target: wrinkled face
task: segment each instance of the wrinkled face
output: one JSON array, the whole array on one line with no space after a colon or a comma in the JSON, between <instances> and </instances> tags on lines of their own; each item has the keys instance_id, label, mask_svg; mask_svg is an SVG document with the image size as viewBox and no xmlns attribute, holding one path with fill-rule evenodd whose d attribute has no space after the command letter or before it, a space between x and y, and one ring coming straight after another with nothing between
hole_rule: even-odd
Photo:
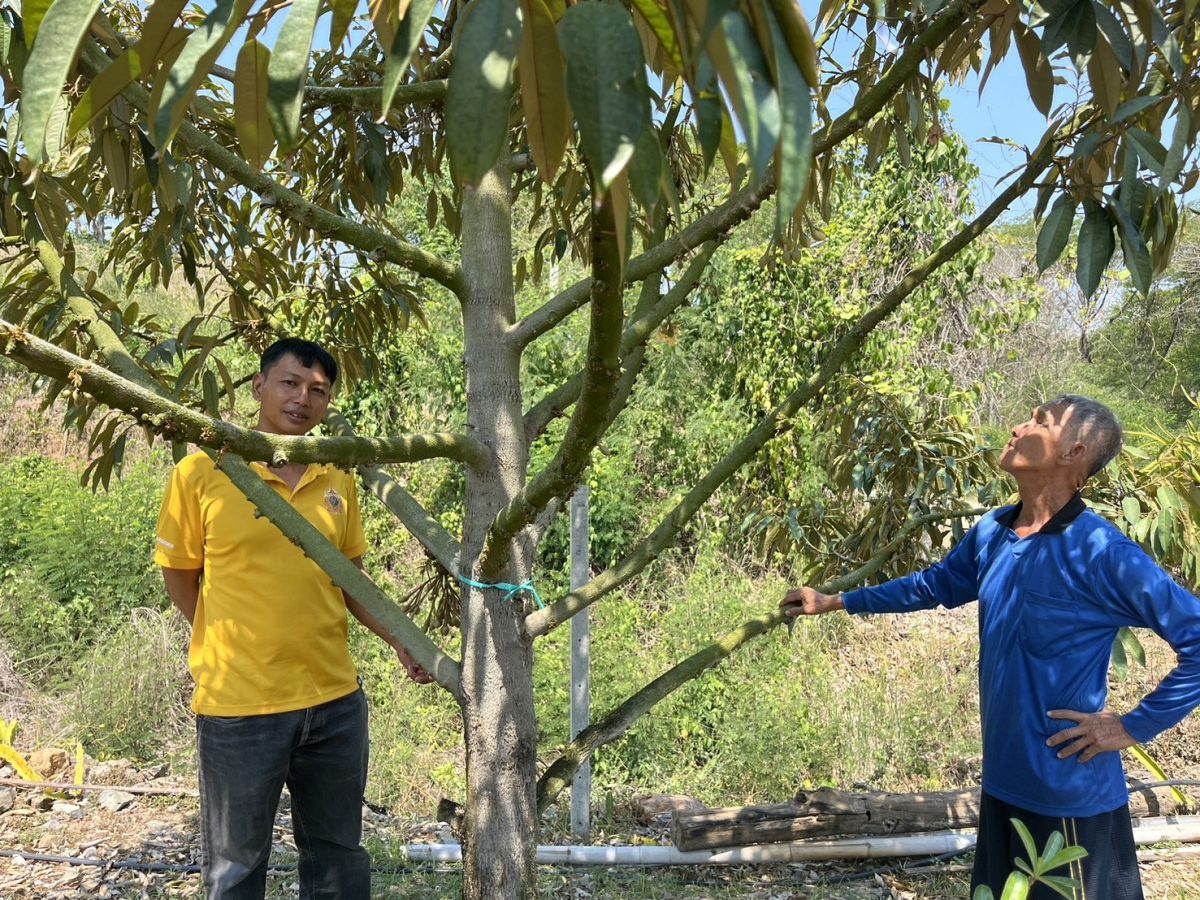
<instances>
[{"instance_id":1,"label":"wrinkled face","mask_svg":"<svg viewBox=\"0 0 1200 900\"><path fill-rule=\"evenodd\" d=\"M257 430L267 433L298 436L306 434L322 421L328 407L332 386L321 365L306 368L294 354L286 354L265 373L256 373L252 382L254 398L260 402L260 414Z\"/></svg>"},{"instance_id":2,"label":"wrinkled face","mask_svg":"<svg viewBox=\"0 0 1200 900\"><path fill-rule=\"evenodd\" d=\"M999 464L1000 468L1014 475L1024 472L1051 472L1059 467L1078 461L1078 451L1070 453L1076 445L1069 446L1064 433L1070 416L1070 410L1043 404L1034 410L1029 420L1012 428L1012 437L1001 453Z\"/></svg>"}]
</instances>

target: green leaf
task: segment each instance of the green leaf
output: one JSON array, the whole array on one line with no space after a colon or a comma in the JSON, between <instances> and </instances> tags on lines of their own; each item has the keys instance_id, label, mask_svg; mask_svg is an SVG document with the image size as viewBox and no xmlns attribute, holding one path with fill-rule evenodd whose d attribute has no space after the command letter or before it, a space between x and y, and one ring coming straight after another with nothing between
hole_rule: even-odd
<instances>
[{"instance_id":1,"label":"green leaf","mask_svg":"<svg viewBox=\"0 0 1200 900\"><path fill-rule=\"evenodd\" d=\"M778 193L776 208L776 233L782 234L789 220L804 198L808 186L812 157L812 100L810 88L788 47L785 37L772 9L768 5L765 11L770 24L779 88L779 98L781 106L781 130L776 178Z\"/></svg>"},{"instance_id":2,"label":"green leaf","mask_svg":"<svg viewBox=\"0 0 1200 900\"><path fill-rule=\"evenodd\" d=\"M526 121L526 130L532 156L540 177L548 184L553 182L564 155L571 125L564 78L564 65L555 21L544 0L522 0L526 21L520 49L518 69L521 85L521 99Z\"/></svg>"},{"instance_id":3,"label":"green leaf","mask_svg":"<svg viewBox=\"0 0 1200 900\"><path fill-rule=\"evenodd\" d=\"M1117 681L1123 681L1127 678L1129 667L1127 655L1125 649L1120 640L1115 640L1111 649L1111 662Z\"/></svg>"},{"instance_id":4,"label":"green leaf","mask_svg":"<svg viewBox=\"0 0 1200 900\"><path fill-rule=\"evenodd\" d=\"M1077 70L1082 72L1096 44L1098 32L1094 0L1083 0L1075 6L1066 35L1067 50Z\"/></svg>"},{"instance_id":5,"label":"green leaf","mask_svg":"<svg viewBox=\"0 0 1200 900\"><path fill-rule=\"evenodd\" d=\"M31 49L34 45L36 37L52 3L52 0L21 0L20 9L24 34L24 39L26 47Z\"/></svg>"},{"instance_id":6,"label":"green leaf","mask_svg":"<svg viewBox=\"0 0 1200 900\"><path fill-rule=\"evenodd\" d=\"M1051 871L1088 856L1088 852L1084 847L1071 845L1064 847L1051 858L1048 852L1043 854L1045 871Z\"/></svg>"},{"instance_id":7,"label":"green leaf","mask_svg":"<svg viewBox=\"0 0 1200 900\"><path fill-rule=\"evenodd\" d=\"M1183 103L1178 106L1170 147L1166 154L1162 172L1160 176L1160 186L1164 188L1179 176L1188 148L1188 144L1191 133L1191 115L1188 103Z\"/></svg>"},{"instance_id":8,"label":"green leaf","mask_svg":"<svg viewBox=\"0 0 1200 900\"><path fill-rule=\"evenodd\" d=\"M1054 85L1052 69L1040 42L1032 30L1019 21L1014 24L1014 30L1018 51L1030 96L1036 108L1045 116L1049 116L1053 102Z\"/></svg>"},{"instance_id":9,"label":"green leaf","mask_svg":"<svg viewBox=\"0 0 1200 900\"><path fill-rule=\"evenodd\" d=\"M1093 0L1092 6L1093 14L1100 31L1103 33L1119 63L1126 72L1130 72L1134 66L1133 51L1131 42L1122 25L1110 8L1104 4Z\"/></svg>"},{"instance_id":10,"label":"green leaf","mask_svg":"<svg viewBox=\"0 0 1200 900\"><path fill-rule=\"evenodd\" d=\"M721 24L731 65L732 83L726 83L726 88L732 97L750 155L751 169L756 179L762 179L766 175L783 127L780 98L752 27L741 12L733 9L722 17ZM718 34L713 41L721 40Z\"/></svg>"},{"instance_id":11,"label":"green leaf","mask_svg":"<svg viewBox=\"0 0 1200 900\"><path fill-rule=\"evenodd\" d=\"M312 40L322 0L293 0L292 7L280 30L271 53L268 74L267 112L273 131L283 153L290 153L298 144L301 109L307 77Z\"/></svg>"},{"instance_id":12,"label":"green leaf","mask_svg":"<svg viewBox=\"0 0 1200 900\"><path fill-rule=\"evenodd\" d=\"M1038 880L1068 900L1073 900L1077 895L1077 891L1080 883L1075 879L1063 876L1044 875Z\"/></svg>"},{"instance_id":13,"label":"green leaf","mask_svg":"<svg viewBox=\"0 0 1200 900\"><path fill-rule=\"evenodd\" d=\"M340 47L348 31L357 10L358 0L329 0L329 4L333 14L329 37L330 46L336 50Z\"/></svg>"},{"instance_id":14,"label":"green leaf","mask_svg":"<svg viewBox=\"0 0 1200 900\"><path fill-rule=\"evenodd\" d=\"M1118 638L1125 650L1127 655L1143 667L1146 665L1146 656L1144 647L1137 635L1130 627L1122 627L1118 632Z\"/></svg>"},{"instance_id":15,"label":"green leaf","mask_svg":"<svg viewBox=\"0 0 1200 900\"><path fill-rule=\"evenodd\" d=\"M660 195L660 175L662 167L662 159L658 136L652 125L644 129L638 141L629 169L630 185L634 195L645 210L649 212L654 208Z\"/></svg>"},{"instance_id":16,"label":"green leaf","mask_svg":"<svg viewBox=\"0 0 1200 900\"><path fill-rule=\"evenodd\" d=\"M260 170L270 158L275 142L268 113L268 72L271 56L270 50L255 38L244 43L237 57L234 80L234 124L242 154L252 167Z\"/></svg>"},{"instance_id":17,"label":"green leaf","mask_svg":"<svg viewBox=\"0 0 1200 900\"><path fill-rule=\"evenodd\" d=\"M165 149L176 132L197 89L236 30L249 7L251 0L218 0L213 9L191 34L161 84L161 97L155 108L151 109L151 138L158 151Z\"/></svg>"},{"instance_id":18,"label":"green leaf","mask_svg":"<svg viewBox=\"0 0 1200 900\"><path fill-rule=\"evenodd\" d=\"M1131 495L1124 498L1122 502L1122 510L1128 524L1135 525L1141 519L1141 506L1139 501L1136 497Z\"/></svg>"},{"instance_id":19,"label":"green leaf","mask_svg":"<svg viewBox=\"0 0 1200 900\"><path fill-rule=\"evenodd\" d=\"M81 45L100 4L99 0L56 0L46 12L37 29L38 39L34 42L25 66L19 107L20 117L20 134L32 162L39 165L51 156L47 144L51 119L55 114L65 81Z\"/></svg>"},{"instance_id":20,"label":"green leaf","mask_svg":"<svg viewBox=\"0 0 1200 900\"><path fill-rule=\"evenodd\" d=\"M1014 871L1008 876L1003 889L1000 900L1024 900L1028 895L1030 884L1029 878L1023 873Z\"/></svg>"},{"instance_id":21,"label":"green leaf","mask_svg":"<svg viewBox=\"0 0 1200 900\"><path fill-rule=\"evenodd\" d=\"M703 157L706 172L710 169L720 146L723 117L723 108L721 103L715 70L707 53L701 53L697 76L698 89L693 106L695 111L697 136Z\"/></svg>"},{"instance_id":22,"label":"green leaf","mask_svg":"<svg viewBox=\"0 0 1200 900\"><path fill-rule=\"evenodd\" d=\"M1065 844L1065 840L1062 833L1058 831L1053 831L1049 836L1045 845L1039 857L1039 863L1044 860L1052 858L1058 854L1063 848ZM1045 871L1058 866L1039 866L1039 871Z\"/></svg>"},{"instance_id":23,"label":"green leaf","mask_svg":"<svg viewBox=\"0 0 1200 900\"><path fill-rule=\"evenodd\" d=\"M1037 236L1036 259L1039 271L1044 271L1056 262L1064 250L1069 239L1076 212L1076 203L1069 195L1064 194L1057 200L1044 220Z\"/></svg>"},{"instance_id":24,"label":"green leaf","mask_svg":"<svg viewBox=\"0 0 1200 900\"><path fill-rule=\"evenodd\" d=\"M1030 832L1023 822L1016 818L1011 818L1010 821L1023 845L1028 860L1033 860L1037 859L1038 855L1036 844ZM1007 886L1005 896L1007 895Z\"/></svg>"},{"instance_id":25,"label":"green leaf","mask_svg":"<svg viewBox=\"0 0 1200 900\"><path fill-rule=\"evenodd\" d=\"M383 121L391 107L398 86L409 65L409 61L417 49L436 4L436 0L411 0L403 18L400 22L385 61L379 121Z\"/></svg>"},{"instance_id":26,"label":"green leaf","mask_svg":"<svg viewBox=\"0 0 1200 900\"><path fill-rule=\"evenodd\" d=\"M663 50L674 66L677 72L683 70L683 63L678 42L666 11L666 5L656 0L633 0L633 5L650 27Z\"/></svg>"},{"instance_id":27,"label":"green leaf","mask_svg":"<svg viewBox=\"0 0 1200 900\"><path fill-rule=\"evenodd\" d=\"M142 38L114 60L93 80L71 114L68 132L71 138L105 112L113 101L131 84L149 74L161 58L175 52L191 33L182 28L171 27L188 0L176 0L172 3L159 2L151 8L142 30Z\"/></svg>"},{"instance_id":28,"label":"green leaf","mask_svg":"<svg viewBox=\"0 0 1200 900\"><path fill-rule=\"evenodd\" d=\"M514 72L522 34L522 16L517 0L476 0L466 10L466 18L455 44L455 58L445 103L447 144L452 168L457 179L467 184L476 184L492 167L508 144L510 106Z\"/></svg>"},{"instance_id":29,"label":"green leaf","mask_svg":"<svg viewBox=\"0 0 1200 900\"><path fill-rule=\"evenodd\" d=\"M606 190L630 161L643 131L649 124L649 91L645 76L645 65L641 42L629 14L620 6L601 3L581 3L570 7L564 15L559 28L567 69L567 93L578 124L583 152L602 192Z\"/></svg>"},{"instance_id":30,"label":"green leaf","mask_svg":"<svg viewBox=\"0 0 1200 900\"><path fill-rule=\"evenodd\" d=\"M1098 132L1092 132L1087 134L1076 143L1072 151L1072 158L1080 159L1089 157L1109 138L1109 134Z\"/></svg>"},{"instance_id":31,"label":"green leaf","mask_svg":"<svg viewBox=\"0 0 1200 900\"><path fill-rule=\"evenodd\" d=\"M1167 98L1165 94L1135 97L1120 104L1114 111L1111 120L1114 124L1122 122L1155 105Z\"/></svg>"},{"instance_id":32,"label":"green leaf","mask_svg":"<svg viewBox=\"0 0 1200 900\"><path fill-rule=\"evenodd\" d=\"M1076 275L1077 281L1085 296L1091 298L1098 287L1115 249L1115 242L1111 220L1108 213L1098 203L1089 200L1084 203L1084 220L1079 232Z\"/></svg>"},{"instance_id":33,"label":"green leaf","mask_svg":"<svg viewBox=\"0 0 1200 900\"><path fill-rule=\"evenodd\" d=\"M1132 146L1145 166L1161 178L1165 171L1167 151L1155 137L1144 130L1136 127L1132 127L1127 130L1125 137L1127 144Z\"/></svg>"},{"instance_id":34,"label":"green leaf","mask_svg":"<svg viewBox=\"0 0 1200 900\"><path fill-rule=\"evenodd\" d=\"M1109 207L1117 222L1117 230L1121 240L1125 264L1135 288L1144 296L1149 293L1153 277L1153 267L1150 252L1139 229L1123 205L1118 202L1109 202Z\"/></svg>"}]
</instances>

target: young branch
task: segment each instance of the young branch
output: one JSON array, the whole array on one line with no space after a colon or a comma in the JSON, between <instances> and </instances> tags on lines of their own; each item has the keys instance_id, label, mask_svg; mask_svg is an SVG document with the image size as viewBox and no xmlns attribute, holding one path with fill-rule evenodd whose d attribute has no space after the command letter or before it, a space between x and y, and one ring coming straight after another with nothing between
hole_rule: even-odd
<instances>
[{"instance_id":1,"label":"young branch","mask_svg":"<svg viewBox=\"0 0 1200 900\"><path fill-rule=\"evenodd\" d=\"M338 86L308 85L305 90L303 105L307 108L316 107L334 107L371 113L378 117L382 98L382 89L377 86ZM391 108L414 105L425 105L444 99L448 84L446 78L401 85L396 89Z\"/></svg>"},{"instance_id":2,"label":"young branch","mask_svg":"<svg viewBox=\"0 0 1200 900\"><path fill-rule=\"evenodd\" d=\"M458 572L461 545L412 495L384 470L370 466L359 466L357 471L364 485L387 507L439 565L448 572ZM338 435L353 436L354 432L348 422L337 410L330 408L324 422Z\"/></svg>"},{"instance_id":3,"label":"young branch","mask_svg":"<svg viewBox=\"0 0 1200 900\"><path fill-rule=\"evenodd\" d=\"M336 585L357 601L390 633L396 637L415 662L456 698L460 698L460 668L458 663L442 651L366 574L361 571L334 546L301 514L261 479L242 458L231 453L213 454L217 466L260 511L328 575Z\"/></svg>"},{"instance_id":4,"label":"young branch","mask_svg":"<svg viewBox=\"0 0 1200 900\"><path fill-rule=\"evenodd\" d=\"M464 282L459 268L428 252L402 241L383 231L334 213L310 201L251 166L243 159L186 121L180 127L175 139L203 157L238 183L258 195L263 205L273 207L282 215L327 237L340 241L380 260L386 261L432 279L461 297ZM110 61L94 42L85 48L80 57L80 68L91 77L96 77ZM149 94L135 81L121 94L144 115L149 107Z\"/></svg>"},{"instance_id":5,"label":"young branch","mask_svg":"<svg viewBox=\"0 0 1200 900\"><path fill-rule=\"evenodd\" d=\"M383 438L342 437L297 437L265 434L215 419L168 398L160 385L145 386L43 340L14 324L0 319L0 355L7 356L33 372L70 383L106 405L126 413L166 439L184 441L275 465L291 463L329 462L347 466L393 462L412 462L433 458L450 458L475 466L487 465L488 451L470 436L450 433L435 433Z\"/></svg>"},{"instance_id":6,"label":"young branch","mask_svg":"<svg viewBox=\"0 0 1200 900\"><path fill-rule=\"evenodd\" d=\"M851 109L813 137L813 158L825 154L862 128L878 113L917 71L929 52L950 36L954 30L983 0L953 0L938 14L871 89L862 93ZM629 261L625 274L627 282L639 281L663 270L681 255L727 232L751 215L776 189L773 177L769 175L760 182L741 189L719 206L655 247ZM514 326L513 338L522 348L552 328L585 303L590 295L590 279L584 279L561 292Z\"/></svg>"},{"instance_id":7,"label":"young branch","mask_svg":"<svg viewBox=\"0 0 1200 900\"><path fill-rule=\"evenodd\" d=\"M612 194L595 200L592 215L593 243L591 321L586 366L576 407L559 450L545 469L523 488L497 516L490 529L480 562L482 572L489 578L503 569L510 551L513 538L536 518L552 499L568 494L590 461L591 452L605 431L608 411L621 373L621 343L623 320L623 286L621 250L617 237Z\"/></svg>"},{"instance_id":8,"label":"young branch","mask_svg":"<svg viewBox=\"0 0 1200 900\"><path fill-rule=\"evenodd\" d=\"M645 346L647 340L666 318L684 303L699 280L717 247L713 240L702 247L679 280L670 290L647 309L638 308L626 326L621 342L622 368L628 373L632 370L635 378L639 367L633 364L632 353ZM525 438L530 443L543 433L548 424L563 413L579 397L584 375L581 370L533 406L524 417Z\"/></svg>"},{"instance_id":9,"label":"young branch","mask_svg":"<svg viewBox=\"0 0 1200 900\"><path fill-rule=\"evenodd\" d=\"M577 770L598 748L619 738L656 704L682 686L716 665L748 641L769 631L786 621L783 609L776 609L763 616L749 620L669 669L626 700L602 720L585 728L544 772L538 783L538 808L543 811L572 780ZM906 522L890 542L862 566L821 586L819 590L824 593L838 593L861 584L881 569L911 534L935 521L976 516L988 512L985 507L964 510L931 512Z\"/></svg>"},{"instance_id":10,"label":"young branch","mask_svg":"<svg viewBox=\"0 0 1200 900\"><path fill-rule=\"evenodd\" d=\"M548 607L532 612L526 621L527 631L534 637L544 634L639 573L675 541L676 537L713 493L770 440L790 430L795 413L818 395L851 355L858 350L873 330L938 269L973 241L1017 198L1030 189L1050 163L1058 141L1049 140L1029 162L1021 176L1006 189L977 217L915 266L842 336L825 355L818 370L770 413L696 484L657 527L618 564Z\"/></svg>"}]
</instances>

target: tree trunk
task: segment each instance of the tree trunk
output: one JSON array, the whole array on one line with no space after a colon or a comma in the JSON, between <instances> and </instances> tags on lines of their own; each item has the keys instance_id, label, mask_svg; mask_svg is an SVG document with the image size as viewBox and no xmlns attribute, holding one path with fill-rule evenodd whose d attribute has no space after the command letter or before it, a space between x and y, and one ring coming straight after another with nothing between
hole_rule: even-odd
<instances>
[{"instance_id":1,"label":"tree trunk","mask_svg":"<svg viewBox=\"0 0 1200 900\"><path fill-rule=\"evenodd\" d=\"M464 824L464 896L470 898L522 898L536 895L536 730L532 685L532 646L523 629L526 599L522 594L507 599L503 590L463 587L462 707L467 769L467 800ZM493 454L492 465L467 469L463 551L459 570L478 582L523 582L531 568L532 546L518 539L505 572L481 573L475 567L491 522L524 484L528 459L522 425L519 354L505 335L515 319L511 266L510 176L505 171L492 171L476 189L466 189L463 207L463 266L467 284L463 305L469 429Z\"/></svg>"},{"instance_id":2,"label":"tree trunk","mask_svg":"<svg viewBox=\"0 0 1200 900\"><path fill-rule=\"evenodd\" d=\"M973 828L979 823L979 789L915 794L854 793L823 789L799 794L792 802L763 806L720 809L691 813L677 813L672 820L672 839L678 849L686 851L828 837L836 835L882 835ZM1144 788L1130 795L1131 817L1170 815L1179 808L1169 790Z\"/></svg>"}]
</instances>

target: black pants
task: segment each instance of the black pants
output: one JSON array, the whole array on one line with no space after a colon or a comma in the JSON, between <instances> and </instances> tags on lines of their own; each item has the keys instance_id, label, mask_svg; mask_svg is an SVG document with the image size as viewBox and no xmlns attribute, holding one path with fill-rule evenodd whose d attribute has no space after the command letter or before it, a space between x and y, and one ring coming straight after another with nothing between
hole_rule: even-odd
<instances>
[{"instance_id":1,"label":"black pants","mask_svg":"<svg viewBox=\"0 0 1200 900\"><path fill-rule=\"evenodd\" d=\"M361 689L346 697L319 706L285 713L240 717L197 716L200 805L204 849L203 874L209 900L261 900L265 895L267 870L276 810L285 782L291 793L292 824L299 856L298 874L301 900L367 900L370 896L370 857L361 845L362 807L368 752L367 704Z\"/></svg>"},{"instance_id":2,"label":"black pants","mask_svg":"<svg viewBox=\"0 0 1200 900\"><path fill-rule=\"evenodd\" d=\"M1014 859L1021 858L1031 862L1011 819L1019 819L1029 830L1040 855L1051 833L1057 831L1064 836L1067 845L1082 846L1089 852L1087 856L1047 874L1073 878L1082 883L1073 894L1077 900L1143 900L1143 896L1128 806L1096 816L1073 818L1047 816L1013 806L982 792L977 849L972 877L971 894L980 885L988 885L996 898L1000 898L1006 878L1015 868ZM1029 900L1061 900L1061 895L1039 883L1028 893Z\"/></svg>"}]
</instances>

